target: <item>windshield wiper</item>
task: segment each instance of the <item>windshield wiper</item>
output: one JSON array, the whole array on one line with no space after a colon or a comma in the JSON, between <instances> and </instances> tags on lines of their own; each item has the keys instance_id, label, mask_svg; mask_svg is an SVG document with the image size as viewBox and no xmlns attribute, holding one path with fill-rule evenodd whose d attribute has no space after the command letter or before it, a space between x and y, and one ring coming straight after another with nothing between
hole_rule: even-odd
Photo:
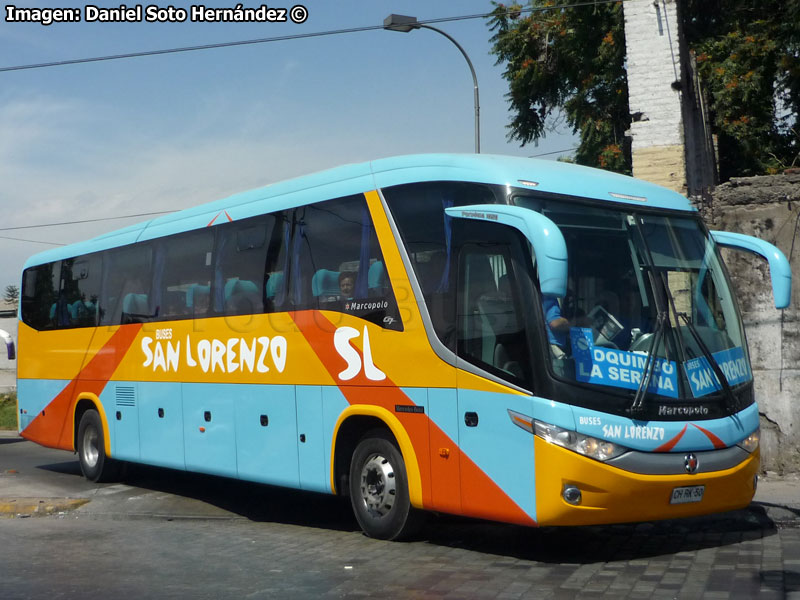
<instances>
[{"instance_id":1,"label":"windshield wiper","mask_svg":"<svg viewBox=\"0 0 800 600\"><path fill-rule=\"evenodd\" d=\"M726 377L722 371L713 355L701 337L685 312L678 312L676 307L674 298L664 273L661 274L662 285L672 312L675 317L675 322L676 328L679 324L679 318L683 320L694 339L721 385L726 395L729 410L735 410L738 403L730 387ZM677 345L680 355L680 364L684 365L686 361L683 338L682 334L676 329L677 339Z\"/></svg>"},{"instance_id":2,"label":"windshield wiper","mask_svg":"<svg viewBox=\"0 0 800 600\"><path fill-rule=\"evenodd\" d=\"M635 394L630 408L630 412L638 412L643 410L643 405L657 360L655 354L663 334L667 320L667 312L662 310L657 313L655 330L654 330L647 353L647 357L639 384Z\"/></svg>"},{"instance_id":3,"label":"windshield wiper","mask_svg":"<svg viewBox=\"0 0 800 600\"><path fill-rule=\"evenodd\" d=\"M656 269L647 238L642 230L639 218L634 215L629 215L628 226L634 228L638 235L642 257L648 270L649 279L656 306L656 325L649 347L642 377L630 408L631 412L641 411L648 392L648 388L657 362L655 353L664 334L671 310L675 320L675 337L673 341L676 345L680 365L684 365L686 360L683 337L678 328L680 317L684 322L722 387L726 396L729 410L738 409L738 402L731 389L727 379L716 360L685 313L677 311L674 299L664 272L657 278ZM667 343L665 346L667 353L666 360L669 360ZM666 296L667 306L665 306L664 296Z\"/></svg>"},{"instance_id":4,"label":"windshield wiper","mask_svg":"<svg viewBox=\"0 0 800 600\"><path fill-rule=\"evenodd\" d=\"M665 328L669 318L668 311L664 304L664 300L659 291L659 286L656 285L655 266L646 237L641 229L640 224L636 216L629 216L628 224L634 228L639 237L642 257L645 263L656 310L656 325L651 338L646 360L640 381L629 410L633 413L642 411L649 387L657 362L655 354L664 335ZM664 288L664 283L662 278L662 288Z\"/></svg>"},{"instance_id":5,"label":"windshield wiper","mask_svg":"<svg viewBox=\"0 0 800 600\"><path fill-rule=\"evenodd\" d=\"M689 319L685 312L679 312L675 305L675 300L669 287L669 283L663 273L661 275L661 282L664 287L664 291L675 319L675 326L678 327L678 319L682 319L703 354L708 362L708 364L725 392L728 402L728 410L735 410L738 404L725 375L708 347L701 337L693 323ZM676 330L678 346L680 350L680 364L686 364L686 356L684 352L684 342L680 330Z\"/></svg>"},{"instance_id":6,"label":"windshield wiper","mask_svg":"<svg viewBox=\"0 0 800 600\"><path fill-rule=\"evenodd\" d=\"M681 312L677 315L682 318L693 338L702 352L712 370L723 389L725 393L729 411L736 411L739 407L739 403L732 391L727 378L707 346L686 314Z\"/></svg>"},{"instance_id":7,"label":"windshield wiper","mask_svg":"<svg viewBox=\"0 0 800 600\"><path fill-rule=\"evenodd\" d=\"M729 410L734 410L738 403L730 387L726 377L719 366L716 360L688 317L685 312L678 312L675 303L674 297L664 274L662 272L661 276L662 286L675 319L676 329L679 323L678 320L682 319L693 337L726 394ZM680 364L683 365L686 361L683 338L679 330L675 329L678 337L677 343L680 353Z\"/></svg>"}]
</instances>

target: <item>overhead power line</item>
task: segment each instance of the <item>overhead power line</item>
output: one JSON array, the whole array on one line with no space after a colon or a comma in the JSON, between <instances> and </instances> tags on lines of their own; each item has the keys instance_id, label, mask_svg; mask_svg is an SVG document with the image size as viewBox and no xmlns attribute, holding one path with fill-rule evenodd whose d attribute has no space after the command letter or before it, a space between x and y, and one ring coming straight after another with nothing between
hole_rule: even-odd
<instances>
[{"instance_id":1,"label":"overhead power line","mask_svg":"<svg viewBox=\"0 0 800 600\"><path fill-rule=\"evenodd\" d=\"M304 39L385 29L383 25L375 25L350 28L270 37L173 48L143 51L111 55L71 59L41 63L0 67L0 72L5 72L36 69L97 62L198 51L257 44ZM543 7L520 8L515 10L509 9L505 13L512 14L533 13L606 4L619 3L623 0L588 0L583 2ZM447 17L418 21L419 24L431 24L487 18L494 13L482 13L478 14Z\"/></svg>"},{"instance_id":2,"label":"overhead power line","mask_svg":"<svg viewBox=\"0 0 800 600\"><path fill-rule=\"evenodd\" d=\"M0 239L7 240L23 242L43 244L57 246L63 246L66 244L37 240L33 240L13 237L5 236L0 236Z\"/></svg>"},{"instance_id":3,"label":"overhead power line","mask_svg":"<svg viewBox=\"0 0 800 600\"><path fill-rule=\"evenodd\" d=\"M577 149L577 147L573 147L567 149L555 151L546 152L532 155L528 156L528 158L532 158L551 155L558 154L573 152Z\"/></svg>"},{"instance_id":4,"label":"overhead power line","mask_svg":"<svg viewBox=\"0 0 800 600\"><path fill-rule=\"evenodd\" d=\"M0 231L7 231L29 229L35 229L48 227L72 225L97 222L139 217L168 214L176 211L158 211L156 212L150 212L101 218L88 219L73 221L28 225L0 228ZM54 246L63 246L67 244L55 242L22 238L0 235L0 239L13 241L42 244Z\"/></svg>"},{"instance_id":5,"label":"overhead power line","mask_svg":"<svg viewBox=\"0 0 800 600\"><path fill-rule=\"evenodd\" d=\"M112 220L167 214L168 214L176 211L157 211L155 212L149 212L100 218L88 219L73 221L42 224L7 227L0 228L0 231L5 231L27 229L33 229L47 227L69 225L80 224ZM31 240L20 240L23 241L33 241Z\"/></svg>"}]
</instances>

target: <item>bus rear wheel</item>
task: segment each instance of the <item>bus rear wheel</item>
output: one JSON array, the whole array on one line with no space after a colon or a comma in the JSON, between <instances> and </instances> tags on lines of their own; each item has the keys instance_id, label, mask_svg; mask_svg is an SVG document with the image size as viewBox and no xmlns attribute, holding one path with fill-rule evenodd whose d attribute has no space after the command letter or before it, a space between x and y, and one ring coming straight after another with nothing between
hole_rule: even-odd
<instances>
[{"instance_id":1,"label":"bus rear wheel","mask_svg":"<svg viewBox=\"0 0 800 600\"><path fill-rule=\"evenodd\" d=\"M373 538L389 540L406 539L414 535L418 530L421 523L421 514L412 508L409 496L408 479L402 454L388 434L379 430L368 433L358 444L353 454L349 479L351 503L357 520L365 534Z\"/></svg>"},{"instance_id":2,"label":"bus rear wheel","mask_svg":"<svg viewBox=\"0 0 800 600\"><path fill-rule=\"evenodd\" d=\"M120 473L120 464L106 455L104 435L101 420L98 412L93 409L89 409L82 415L78 429L77 446L81 471L85 478L93 482L102 482L117 479Z\"/></svg>"}]
</instances>

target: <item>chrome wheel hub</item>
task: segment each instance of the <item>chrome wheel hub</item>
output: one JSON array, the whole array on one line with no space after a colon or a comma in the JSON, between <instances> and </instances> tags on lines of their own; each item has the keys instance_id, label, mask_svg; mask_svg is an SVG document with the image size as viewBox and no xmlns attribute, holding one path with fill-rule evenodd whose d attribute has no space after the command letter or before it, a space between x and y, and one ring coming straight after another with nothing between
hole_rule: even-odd
<instances>
[{"instance_id":1,"label":"chrome wheel hub","mask_svg":"<svg viewBox=\"0 0 800 600\"><path fill-rule=\"evenodd\" d=\"M99 438L98 431L93 427L88 427L85 432L82 447L84 460L88 467L93 467L97 464L99 457Z\"/></svg>"},{"instance_id":2,"label":"chrome wheel hub","mask_svg":"<svg viewBox=\"0 0 800 600\"><path fill-rule=\"evenodd\" d=\"M394 504L396 496L396 483L393 467L386 458L375 453L366 461L361 471L360 484L361 496L368 510L373 516L382 517L390 512Z\"/></svg>"}]
</instances>

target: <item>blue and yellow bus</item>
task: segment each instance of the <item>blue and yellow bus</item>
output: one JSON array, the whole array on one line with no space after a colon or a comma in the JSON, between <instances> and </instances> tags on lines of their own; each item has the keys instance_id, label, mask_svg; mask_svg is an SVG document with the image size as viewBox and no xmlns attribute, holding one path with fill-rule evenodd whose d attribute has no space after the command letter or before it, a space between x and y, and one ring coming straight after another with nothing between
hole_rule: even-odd
<instances>
[{"instance_id":1,"label":"blue and yellow bus","mask_svg":"<svg viewBox=\"0 0 800 600\"><path fill-rule=\"evenodd\" d=\"M688 200L675 192L631 178L562 163L494 156L441 154L392 158L339 168L277 184L162 217L30 258L23 271L18 344L19 429L23 437L44 445L77 452L83 474L93 482L113 479L124 462L143 463L350 497L357 520L367 535L388 539L407 536L425 510L528 525L587 525L684 517L746 507L755 492L759 462L759 418L743 325L718 248L724 246L755 252L769 260L776 307L789 304L789 264L778 248L752 237L708 230Z\"/></svg>"}]
</instances>

